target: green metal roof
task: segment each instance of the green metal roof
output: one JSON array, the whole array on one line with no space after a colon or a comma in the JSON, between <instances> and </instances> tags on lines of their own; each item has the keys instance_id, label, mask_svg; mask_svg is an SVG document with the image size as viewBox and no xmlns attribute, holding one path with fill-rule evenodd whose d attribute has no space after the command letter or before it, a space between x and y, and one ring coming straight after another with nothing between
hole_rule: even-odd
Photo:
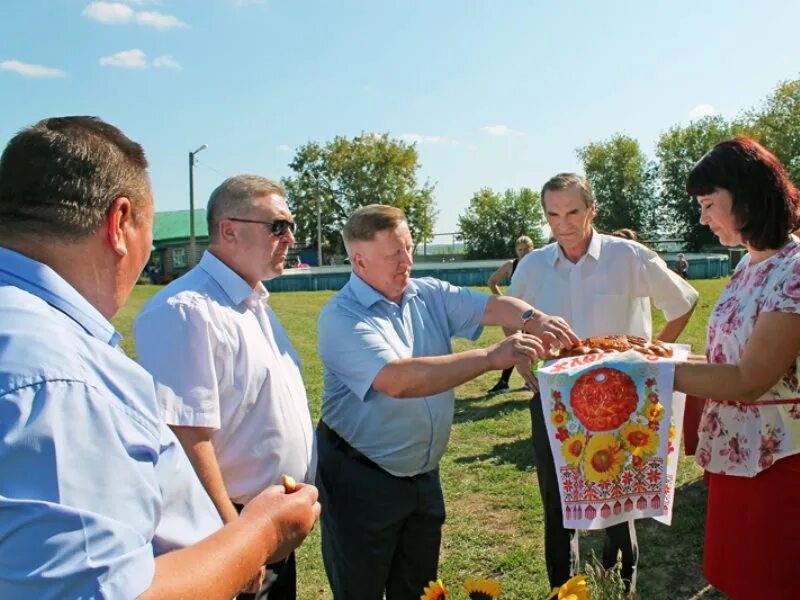
<instances>
[{"instance_id":1,"label":"green metal roof","mask_svg":"<svg viewBox=\"0 0 800 600\"><path fill-rule=\"evenodd\" d=\"M153 237L154 243L184 239L188 240L190 233L189 210L158 212L154 215ZM195 234L196 238L208 238L208 232L205 209L195 209L194 213L195 229Z\"/></svg>"}]
</instances>

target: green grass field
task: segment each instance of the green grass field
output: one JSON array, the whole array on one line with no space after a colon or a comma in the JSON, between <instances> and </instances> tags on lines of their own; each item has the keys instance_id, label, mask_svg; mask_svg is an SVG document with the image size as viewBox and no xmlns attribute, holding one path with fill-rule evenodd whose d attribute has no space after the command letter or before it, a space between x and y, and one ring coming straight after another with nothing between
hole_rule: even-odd
<instances>
[{"instance_id":1,"label":"green grass field","mask_svg":"<svg viewBox=\"0 0 800 600\"><path fill-rule=\"evenodd\" d=\"M468 576L490 576L501 583L503 600L531 600L545 597L549 591L543 557L543 521L532 453L528 393L520 391L488 398L484 394L496 381L497 373L490 373L459 387L451 441L441 467L447 510L439 573L457 599L461 583ZM682 458L679 467L672 526L667 527L648 519L637 523L640 551L639 597L646 600L724 597L708 588L701 571L706 496L701 471L690 458ZM322 366L317 356L316 320L331 292L272 293L270 303L279 315L303 360L308 397L315 421L319 414L322 388ZM321 560L318 530L314 531L298 552L299 598L306 600L331 599ZM679 341L691 344L694 352L704 352L707 317L727 280L696 280L691 282L700 292L699 306ZM159 288L155 286L137 286L128 303L113 320L124 337L123 345L130 356L136 357L130 332L132 321L142 304ZM455 345L456 351L486 345L500 339L503 334L497 328L487 328L477 344L458 340ZM587 556L593 548L599 554L603 539L602 533L591 532L582 537L582 555ZM522 379L514 373L511 386L522 387ZM664 322L655 310L654 331Z\"/></svg>"}]
</instances>

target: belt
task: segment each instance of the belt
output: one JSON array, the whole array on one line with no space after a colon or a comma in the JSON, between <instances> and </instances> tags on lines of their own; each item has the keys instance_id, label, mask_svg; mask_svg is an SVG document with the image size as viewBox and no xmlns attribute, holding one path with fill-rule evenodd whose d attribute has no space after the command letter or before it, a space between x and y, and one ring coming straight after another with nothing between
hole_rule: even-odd
<instances>
[{"instance_id":1,"label":"belt","mask_svg":"<svg viewBox=\"0 0 800 600\"><path fill-rule=\"evenodd\" d=\"M350 458L372 469L375 469L391 477L408 480L416 480L426 475L431 472L420 473L410 476L403 476L399 477L391 474L352 446L332 428L327 425L324 421L320 420L317 429L318 433L326 439L331 445Z\"/></svg>"},{"instance_id":2,"label":"belt","mask_svg":"<svg viewBox=\"0 0 800 600\"><path fill-rule=\"evenodd\" d=\"M332 445L345 455L371 468L378 469L385 472L380 466L353 447L334 430L327 425L324 421L320 420L317 429L320 434Z\"/></svg>"}]
</instances>

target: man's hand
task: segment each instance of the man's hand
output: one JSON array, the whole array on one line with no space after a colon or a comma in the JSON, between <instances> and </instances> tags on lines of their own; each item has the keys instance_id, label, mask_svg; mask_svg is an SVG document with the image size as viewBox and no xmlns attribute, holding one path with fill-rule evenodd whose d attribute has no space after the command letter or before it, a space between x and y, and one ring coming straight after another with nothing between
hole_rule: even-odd
<instances>
[{"instance_id":1,"label":"man's hand","mask_svg":"<svg viewBox=\"0 0 800 600\"><path fill-rule=\"evenodd\" d=\"M257 575L246 584L240 591L241 594L256 594L260 591L263 584L266 573L266 566L262 565Z\"/></svg>"},{"instance_id":2,"label":"man's hand","mask_svg":"<svg viewBox=\"0 0 800 600\"><path fill-rule=\"evenodd\" d=\"M530 369L531 365L545 356L545 349L540 339L532 335L518 332L509 336L500 342L488 348L487 355L493 370L501 370L515 366Z\"/></svg>"},{"instance_id":3,"label":"man's hand","mask_svg":"<svg viewBox=\"0 0 800 600\"><path fill-rule=\"evenodd\" d=\"M276 538L275 550L267 559L267 563L276 562L286 557L299 546L312 529L320 514L321 506L317 500L318 494L317 488L311 485L298 484L295 492L286 495L283 486L270 486L249 502L242 511L240 519L256 520L260 521L267 520L272 522Z\"/></svg>"},{"instance_id":4,"label":"man's hand","mask_svg":"<svg viewBox=\"0 0 800 600\"><path fill-rule=\"evenodd\" d=\"M534 395L539 392L539 385L537 376L533 372L531 368L519 365L515 366L517 371L522 377Z\"/></svg>"},{"instance_id":5,"label":"man's hand","mask_svg":"<svg viewBox=\"0 0 800 600\"><path fill-rule=\"evenodd\" d=\"M526 333L529 333L540 338L545 347L554 349L565 348L571 348L579 343L579 339L564 319L560 317L546 314L538 311L537 314L525 323Z\"/></svg>"}]
</instances>

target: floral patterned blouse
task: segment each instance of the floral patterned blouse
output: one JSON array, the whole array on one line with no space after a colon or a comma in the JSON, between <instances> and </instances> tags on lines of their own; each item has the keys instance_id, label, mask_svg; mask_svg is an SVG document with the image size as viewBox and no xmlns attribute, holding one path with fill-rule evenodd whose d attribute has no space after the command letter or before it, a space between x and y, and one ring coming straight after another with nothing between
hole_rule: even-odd
<instances>
[{"instance_id":1,"label":"floral patterned blouse","mask_svg":"<svg viewBox=\"0 0 800 600\"><path fill-rule=\"evenodd\" d=\"M696 462L709 472L751 477L768 468L777 460L800 452L800 383L798 377L799 358L779 381L754 404L727 404L708 400L701 418ZM795 236L778 252L764 261L751 265L749 253L742 259L709 318L707 340L707 358L710 363L738 364L759 314L769 312L800 313L800 241ZM757 404L777 400L792 400L796 402Z\"/></svg>"}]
</instances>

